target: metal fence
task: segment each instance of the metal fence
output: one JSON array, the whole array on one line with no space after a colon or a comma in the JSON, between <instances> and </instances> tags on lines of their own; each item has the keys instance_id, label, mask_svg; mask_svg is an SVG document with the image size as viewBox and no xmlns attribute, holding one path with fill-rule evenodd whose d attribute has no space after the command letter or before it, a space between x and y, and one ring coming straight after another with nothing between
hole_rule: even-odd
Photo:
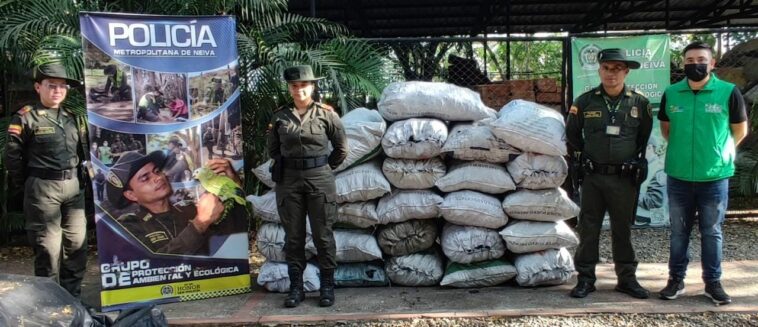
<instances>
[{"instance_id":1,"label":"metal fence","mask_svg":"<svg viewBox=\"0 0 758 327\"><path fill-rule=\"evenodd\" d=\"M571 101L570 86L570 41L573 35L554 37L505 37L362 39L373 45L386 61L386 78L390 81L418 80L447 82L470 88L479 92L486 104L498 108L508 100L521 97L564 110ZM735 31L708 31L697 33L682 31L671 34L671 83L676 82L684 78L681 50L695 37L713 44L717 61L717 75L736 84L751 104L758 102L758 42L752 42L758 35L758 29L742 30ZM515 90L497 86L505 81L531 81L530 87L520 82ZM607 36L639 35L644 33L618 33ZM598 37L603 35L577 35Z\"/></svg>"}]
</instances>

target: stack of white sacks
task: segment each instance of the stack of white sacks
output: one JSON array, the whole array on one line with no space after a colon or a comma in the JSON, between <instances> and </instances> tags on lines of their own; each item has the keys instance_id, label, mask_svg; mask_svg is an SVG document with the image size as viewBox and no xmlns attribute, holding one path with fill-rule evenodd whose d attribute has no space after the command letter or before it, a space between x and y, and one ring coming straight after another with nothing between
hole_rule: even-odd
<instances>
[{"instance_id":1,"label":"stack of white sacks","mask_svg":"<svg viewBox=\"0 0 758 327\"><path fill-rule=\"evenodd\" d=\"M566 155L563 120L559 112L530 102L516 100L504 107L499 114L484 105L476 92L449 84L424 82L393 83L384 90L376 111L362 108L353 110L342 118L347 132L350 153L347 160L337 170L336 181L339 210L335 233L338 267L335 277L339 286L368 286L385 285L388 279L394 284L406 286L423 286L482 287L500 284L514 278L521 286L552 285L566 283L573 271L573 264L566 248L577 245L577 238L563 220L578 215L578 208L559 187L567 176L567 165L561 156ZM258 282L271 291L287 291L289 284L286 273L286 265L273 262L283 260L283 229L266 222L259 230L257 245L268 261L261 269ZM259 197L250 195L256 215L265 222L275 221L276 204L272 192ZM318 269L310 264L305 274L306 290L318 289ZM252 172L272 188L267 163ZM312 243L308 243L308 252L316 253ZM277 269L263 269L276 264ZM381 151L384 155L373 159Z\"/></svg>"},{"instance_id":2,"label":"stack of white sacks","mask_svg":"<svg viewBox=\"0 0 758 327\"><path fill-rule=\"evenodd\" d=\"M515 100L506 105L500 112L500 116L491 126L493 135L521 149L524 153L508 164L507 168L518 188L515 192L507 194L502 203L503 210L512 220L510 224L500 232L509 250L517 254L514 261L517 271L516 282L522 286L553 285L563 284L569 280L574 270L572 258L566 248L578 245L578 239L573 231L562 221L578 215L579 209L560 187L567 176L568 166L563 158L566 154L563 117L557 111L527 101Z\"/></svg>"},{"instance_id":3,"label":"stack of white sacks","mask_svg":"<svg viewBox=\"0 0 758 327\"><path fill-rule=\"evenodd\" d=\"M381 221L395 223L408 219L408 238L431 235L435 227L446 222L439 237L441 251L450 262L446 267L444 259L435 245L432 249L398 256L404 253L391 253L383 246L384 253L393 256L387 260L387 274L394 283L407 286L435 285L468 286L485 286L498 284L514 276L516 270L497 260L504 255L505 246L496 229L506 225L507 218L501 207L500 201L495 195L515 188L505 168L485 161L504 162L516 150L504 143L497 144L486 126L473 125L475 121L495 119L495 111L483 105L477 93L448 84L419 82L395 83L385 89L378 105L380 112L385 119L393 121L382 142L387 158L384 163L384 173L397 189L389 198L381 200L395 207L394 211L404 213ZM437 224L430 222L420 226L414 219L441 217L445 219ZM444 153L451 153L448 168L440 156ZM434 242L422 242L429 247Z\"/></svg>"}]
</instances>

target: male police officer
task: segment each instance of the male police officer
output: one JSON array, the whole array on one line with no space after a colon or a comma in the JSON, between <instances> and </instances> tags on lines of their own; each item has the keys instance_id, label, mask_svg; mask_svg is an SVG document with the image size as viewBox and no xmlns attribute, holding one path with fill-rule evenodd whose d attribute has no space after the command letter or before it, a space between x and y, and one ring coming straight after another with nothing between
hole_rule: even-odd
<instances>
[{"instance_id":1,"label":"male police officer","mask_svg":"<svg viewBox=\"0 0 758 327\"><path fill-rule=\"evenodd\" d=\"M310 66L303 65L287 68L284 72L284 77L288 84L289 92L293 99L292 105L282 107L274 113L267 137L269 155L276 160L273 178L277 184L275 188L278 209L285 231L286 240L285 249L289 275L291 282L290 292L285 300L285 307L296 307L304 299L302 275L306 264L305 252L306 214L309 218L314 240L317 248L321 277L320 306L331 306L334 302L334 270L336 266L336 249L332 229L332 225L336 218L336 188L334 174L331 170L339 166L347 156L348 150L345 132L339 117L331 107L314 101L313 96L316 78Z\"/></svg>"},{"instance_id":2,"label":"male police officer","mask_svg":"<svg viewBox=\"0 0 758 327\"><path fill-rule=\"evenodd\" d=\"M110 170L107 176L107 198L115 208L122 209L135 202L139 207L136 212L124 214L117 219L131 234L154 253L164 253L193 255L206 255L210 253L208 240L213 235L224 235L242 232L247 232L247 220L243 206L235 206L222 223L214 225L225 208L216 195L206 192L198 200L196 205L185 201L171 205L169 199L173 192L170 182L162 170L166 157L162 151L154 151L146 156L134 151L124 153ZM227 160L217 159L209 161L208 167L218 173L224 173L239 183L239 179Z\"/></svg>"},{"instance_id":3,"label":"male police officer","mask_svg":"<svg viewBox=\"0 0 758 327\"><path fill-rule=\"evenodd\" d=\"M24 107L12 116L8 131L5 162L10 178L10 189L24 190L24 202L25 226L34 250L35 276L47 276L56 280L74 297L80 297L81 283L86 266L86 221L84 209L83 182L78 175L78 169L88 153L88 147L82 143L87 141L85 120L61 106L70 87L79 85L78 81L70 78L62 65L55 63L38 66L34 72L35 81L34 86L40 100L37 104Z\"/></svg>"},{"instance_id":4,"label":"male police officer","mask_svg":"<svg viewBox=\"0 0 758 327\"><path fill-rule=\"evenodd\" d=\"M626 87L624 81L630 69L637 69L641 65L637 62L628 60L622 49L604 49L597 55L601 85L579 96L570 109L566 131L569 145L580 152L585 177L581 190L581 211L578 224L580 242L575 255L575 263L578 274L578 283L569 294L573 297L582 298L595 290L595 267L598 260L598 245L600 229L606 210L609 211L612 232L613 256L618 282L615 290L639 298L648 298L649 292L636 281L636 269L637 263L630 239L630 225L633 221L634 209L637 203L638 187L646 173L643 168L644 153L652 128L651 108L647 99L642 95Z\"/></svg>"}]
</instances>

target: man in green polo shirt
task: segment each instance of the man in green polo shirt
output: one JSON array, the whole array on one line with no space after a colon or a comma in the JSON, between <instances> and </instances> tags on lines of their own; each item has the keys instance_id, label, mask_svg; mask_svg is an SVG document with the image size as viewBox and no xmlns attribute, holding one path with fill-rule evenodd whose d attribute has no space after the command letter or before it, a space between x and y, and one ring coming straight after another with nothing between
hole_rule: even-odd
<instances>
[{"instance_id":1,"label":"man in green polo shirt","mask_svg":"<svg viewBox=\"0 0 758 327\"><path fill-rule=\"evenodd\" d=\"M672 300L684 293L684 280L689 259L688 249L691 230L697 220L701 236L702 278L705 284L705 295L717 304L728 304L732 300L720 284L722 251L722 227L728 200L728 178L734 175L736 146L746 137L748 126L744 99L735 85L721 80L711 73L715 65L712 48L708 44L698 41L687 45L684 50L685 71L687 78L667 88L661 101L661 109L658 114L662 135L669 141L665 163L665 171L668 176L667 184L671 229L669 267L669 279L666 287L660 291L660 298Z\"/></svg>"}]
</instances>

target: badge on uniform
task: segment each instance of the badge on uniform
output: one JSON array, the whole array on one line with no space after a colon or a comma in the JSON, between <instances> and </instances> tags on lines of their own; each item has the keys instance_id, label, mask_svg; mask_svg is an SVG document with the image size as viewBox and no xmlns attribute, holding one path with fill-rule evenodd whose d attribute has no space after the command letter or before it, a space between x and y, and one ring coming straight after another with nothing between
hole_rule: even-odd
<instances>
[{"instance_id":1,"label":"badge on uniform","mask_svg":"<svg viewBox=\"0 0 758 327\"><path fill-rule=\"evenodd\" d=\"M636 106L632 106L630 112L630 116L633 118L638 118L639 116L639 111L637 107Z\"/></svg>"},{"instance_id":2,"label":"badge on uniform","mask_svg":"<svg viewBox=\"0 0 758 327\"><path fill-rule=\"evenodd\" d=\"M165 232L161 231L156 231L158 232L153 232L145 235L148 240L152 243L156 243L169 240L168 236Z\"/></svg>"},{"instance_id":3,"label":"badge on uniform","mask_svg":"<svg viewBox=\"0 0 758 327\"><path fill-rule=\"evenodd\" d=\"M584 117L585 119L592 118L602 118L602 112L598 111L591 111L587 112L584 112Z\"/></svg>"},{"instance_id":4,"label":"badge on uniform","mask_svg":"<svg viewBox=\"0 0 758 327\"><path fill-rule=\"evenodd\" d=\"M46 127L42 126L44 127L39 127L36 129L35 130L34 134L37 135L46 135L55 134L55 128L53 127Z\"/></svg>"},{"instance_id":5,"label":"badge on uniform","mask_svg":"<svg viewBox=\"0 0 758 327\"><path fill-rule=\"evenodd\" d=\"M606 133L607 135L616 136L620 135L620 126L616 126L610 125L606 127Z\"/></svg>"}]
</instances>

